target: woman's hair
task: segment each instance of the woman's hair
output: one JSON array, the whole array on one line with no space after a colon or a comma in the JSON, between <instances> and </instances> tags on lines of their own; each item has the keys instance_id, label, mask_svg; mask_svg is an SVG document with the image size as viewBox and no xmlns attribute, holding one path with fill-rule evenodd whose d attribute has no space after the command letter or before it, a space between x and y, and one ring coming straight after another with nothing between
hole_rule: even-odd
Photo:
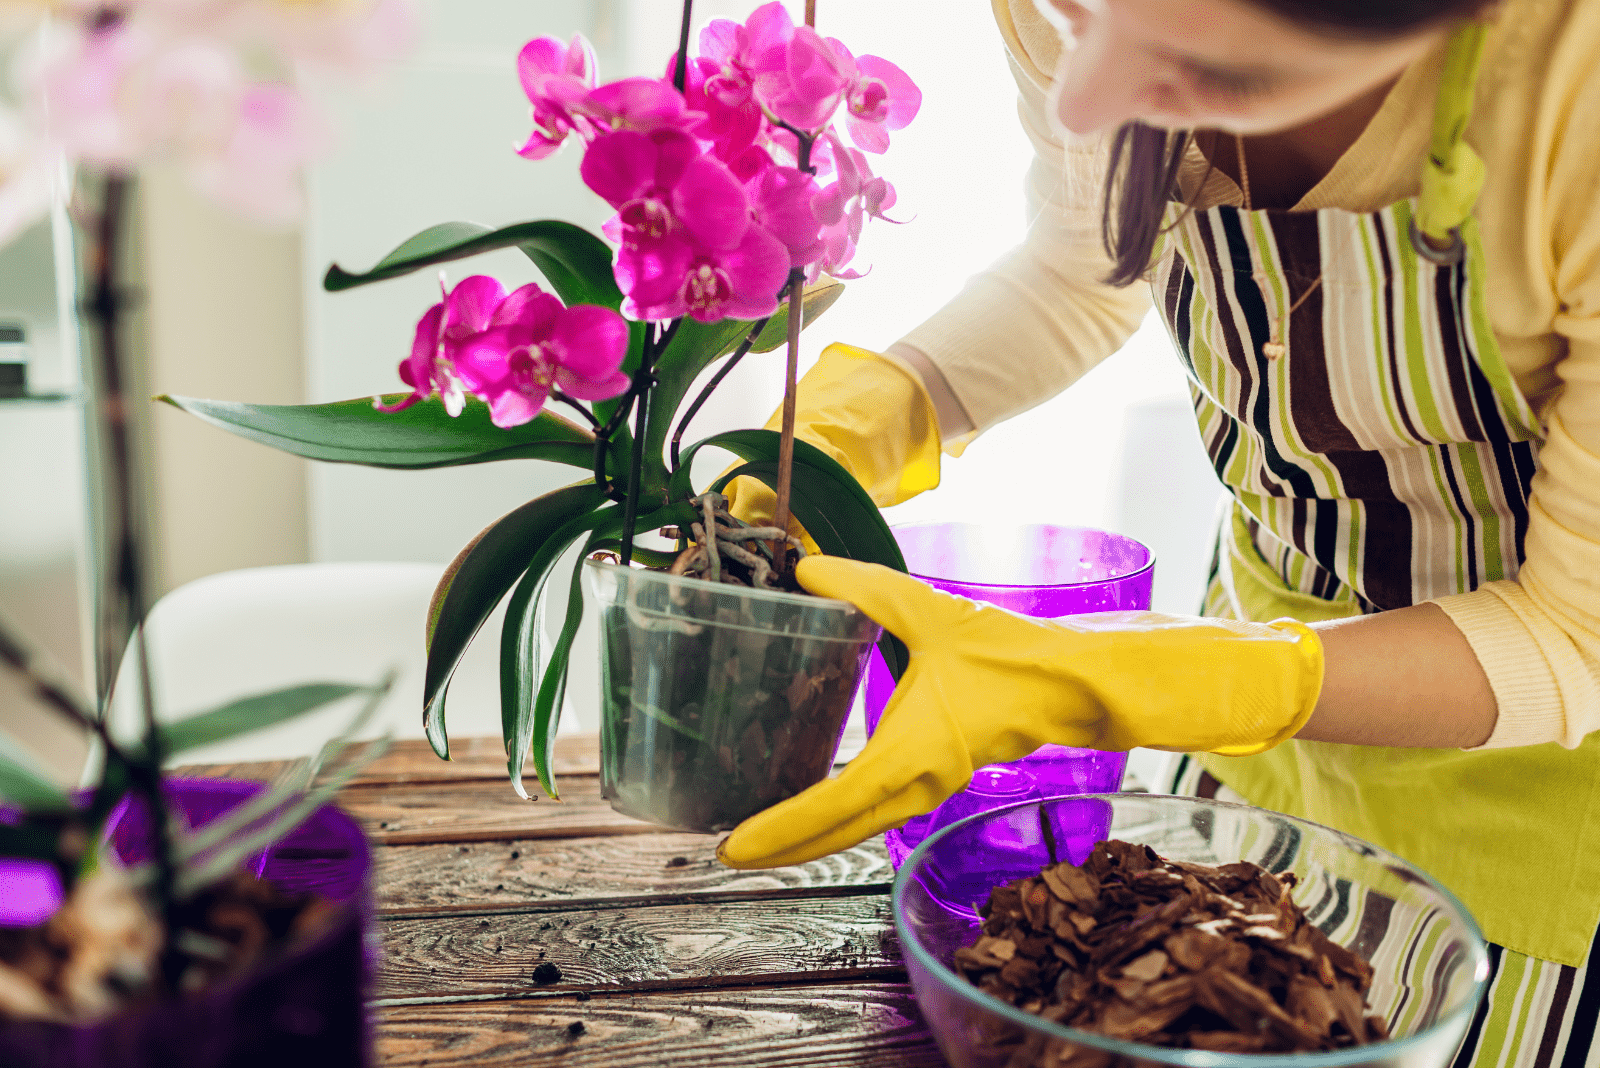
<instances>
[{"instance_id":1,"label":"woman's hair","mask_svg":"<svg viewBox=\"0 0 1600 1068\"><path fill-rule=\"evenodd\" d=\"M1122 125L1113 136L1103 196L1102 240L1115 265L1105 281L1123 287L1142 278L1148 269L1167 206L1177 192L1179 169L1193 139L1193 132L1160 130L1136 121ZM1476 15L1490 0L1250 0L1254 4L1296 24L1334 36L1379 39L1404 34L1448 19Z\"/></svg>"}]
</instances>

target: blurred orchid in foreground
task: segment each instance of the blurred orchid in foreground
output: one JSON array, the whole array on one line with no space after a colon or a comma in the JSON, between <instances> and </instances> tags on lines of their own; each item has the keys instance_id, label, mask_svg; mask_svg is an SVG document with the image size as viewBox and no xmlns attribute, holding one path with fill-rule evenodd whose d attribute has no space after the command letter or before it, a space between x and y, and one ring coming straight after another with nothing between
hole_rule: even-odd
<instances>
[{"instance_id":1,"label":"blurred orchid in foreground","mask_svg":"<svg viewBox=\"0 0 1600 1068\"><path fill-rule=\"evenodd\" d=\"M124 173L156 159L176 163L201 192L248 216L270 224L291 221L301 210L301 173L330 143L330 123L300 85L307 76L364 77L399 57L415 34L411 0L358 0L293 4L270 0L133 0L112 10L93 3L58 5L18 61L21 114L31 161L11 159L18 137L0 130L0 241L37 218L49 202L36 194L40 173L52 174L61 160ZM281 72L280 77L260 78L263 69Z\"/></svg>"},{"instance_id":2,"label":"blurred orchid in foreground","mask_svg":"<svg viewBox=\"0 0 1600 1068\"><path fill-rule=\"evenodd\" d=\"M586 305L567 307L536 284L525 285L508 294L495 278L481 275L466 278L427 311L417 325L411 354L400 366L400 376L414 392L391 405L374 402L381 411L405 410L437 390L450 416L460 415L467 391L487 402L494 425L509 428L529 422L543 409L554 389L580 400L606 400L627 391L631 380L619 370L629 342L627 321L610 309Z\"/></svg>"}]
</instances>

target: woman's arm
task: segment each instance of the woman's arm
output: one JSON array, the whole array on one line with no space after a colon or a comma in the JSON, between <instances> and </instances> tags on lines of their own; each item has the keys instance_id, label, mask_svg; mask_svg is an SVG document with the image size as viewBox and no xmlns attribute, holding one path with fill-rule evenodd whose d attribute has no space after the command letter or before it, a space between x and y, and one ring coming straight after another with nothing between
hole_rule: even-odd
<instances>
[{"instance_id":1,"label":"woman's arm","mask_svg":"<svg viewBox=\"0 0 1600 1068\"><path fill-rule=\"evenodd\" d=\"M1311 718L1297 736L1302 739L1388 747L1465 748L1483 745L1494 729L1497 713L1496 696L1471 645L1442 609L1431 603L1376 614L1313 625L1323 643L1325 670L1323 688Z\"/></svg>"}]
</instances>

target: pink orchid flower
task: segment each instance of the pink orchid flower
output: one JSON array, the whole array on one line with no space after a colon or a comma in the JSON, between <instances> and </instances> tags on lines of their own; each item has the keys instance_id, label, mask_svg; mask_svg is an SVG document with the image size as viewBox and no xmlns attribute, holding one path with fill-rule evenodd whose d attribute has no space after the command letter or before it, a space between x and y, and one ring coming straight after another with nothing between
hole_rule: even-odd
<instances>
[{"instance_id":1,"label":"pink orchid flower","mask_svg":"<svg viewBox=\"0 0 1600 1068\"><path fill-rule=\"evenodd\" d=\"M480 275L466 278L427 311L417 325L411 356L400 365L400 378L413 388L412 394L391 405L375 404L381 411L394 412L411 406L437 390L450 416L460 415L468 391L488 402L494 425L507 428L531 421L557 387L576 399L597 400L617 396L629 387L629 378L619 370L629 343L628 323L610 309L586 305L568 307L533 283L507 294L495 278Z\"/></svg>"},{"instance_id":2,"label":"pink orchid flower","mask_svg":"<svg viewBox=\"0 0 1600 1068\"><path fill-rule=\"evenodd\" d=\"M691 59L686 66L685 98L688 108L705 116L706 122L702 135L711 141L713 154L724 161L732 161L758 144L765 125L765 117L754 97L750 80L740 72L718 67L715 61L702 56ZM669 63L669 72L675 68L676 55Z\"/></svg>"},{"instance_id":3,"label":"pink orchid flower","mask_svg":"<svg viewBox=\"0 0 1600 1068\"><path fill-rule=\"evenodd\" d=\"M699 40L700 54L687 65L686 94L690 107L708 115L708 135L719 158L730 161L762 139L767 120L755 93L755 77L760 71L781 71L785 65L788 43L794 33L794 24L781 3L773 2L758 8L744 25L724 19L715 19L702 30ZM669 72L675 68L676 55L669 62Z\"/></svg>"},{"instance_id":4,"label":"pink orchid flower","mask_svg":"<svg viewBox=\"0 0 1600 1068\"><path fill-rule=\"evenodd\" d=\"M762 69L755 77L756 93L767 110L777 119L804 132L820 131L827 125L850 89L860 79L848 52L835 49L832 43L805 25L794 29L785 50L783 67Z\"/></svg>"},{"instance_id":5,"label":"pink orchid flower","mask_svg":"<svg viewBox=\"0 0 1600 1068\"><path fill-rule=\"evenodd\" d=\"M813 197L811 205L822 225L822 241L826 249L807 276L813 281L822 273L847 280L862 277L864 273L843 269L853 258L866 218L875 218L895 223L883 213L895 204L897 197L893 186L884 179L873 175L866 157L862 152L844 145L831 130L824 137L836 174L836 180Z\"/></svg>"},{"instance_id":6,"label":"pink orchid flower","mask_svg":"<svg viewBox=\"0 0 1600 1068\"><path fill-rule=\"evenodd\" d=\"M846 127L855 145L869 152L883 153L890 145L889 131L902 129L914 118L920 108L922 94L914 82L896 65L879 57L867 55L853 59L857 77L846 91ZM844 56L849 54L839 42L831 41Z\"/></svg>"},{"instance_id":7,"label":"pink orchid flower","mask_svg":"<svg viewBox=\"0 0 1600 1068\"><path fill-rule=\"evenodd\" d=\"M489 404L492 422L502 429L529 423L543 408L556 388L578 400L600 400L618 396L629 388L630 379L619 369L629 346L629 328L624 318L609 309L591 305L564 307L557 298L530 283L505 296L494 310L485 329L462 340L455 348L454 369L468 389Z\"/></svg>"},{"instance_id":8,"label":"pink orchid flower","mask_svg":"<svg viewBox=\"0 0 1600 1068\"><path fill-rule=\"evenodd\" d=\"M524 46L518 57L518 75L531 105L534 130L518 154L530 160L542 159L555 152L574 131L587 135L592 132L581 106L596 84L598 67L592 48L581 35L575 35L567 45L552 37L537 38Z\"/></svg>"},{"instance_id":9,"label":"pink orchid flower","mask_svg":"<svg viewBox=\"0 0 1600 1068\"><path fill-rule=\"evenodd\" d=\"M617 215L603 227L607 236L623 245L660 240L681 230L699 244L726 250L739 244L751 220L751 207L744 189L724 164L704 154L697 140L672 128L647 134L625 129L598 137L586 150L580 169L584 182L617 210Z\"/></svg>"},{"instance_id":10,"label":"pink orchid flower","mask_svg":"<svg viewBox=\"0 0 1600 1068\"><path fill-rule=\"evenodd\" d=\"M755 320L775 313L792 258L786 246L761 225L750 224L736 247L725 249L698 247L677 235L621 248L615 263L615 277L626 296L622 309L625 315L642 320L660 320L689 316L704 323L728 319Z\"/></svg>"},{"instance_id":11,"label":"pink orchid flower","mask_svg":"<svg viewBox=\"0 0 1600 1068\"><path fill-rule=\"evenodd\" d=\"M792 267L805 267L823 254L823 244L819 235L820 222L813 203L819 191L815 179L796 168L777 165L764 153L755 150L766 163L745 181L755 221L771 232L790 252Z\"/></svg>"},{"instance_id":12,"label":"pink orchid flower","mask_svg":"<svg viewBox=\"0 0 1600 1068\"><path fill-rule=\"evenodd\" d=\"M408 408L437 390L448 413L453 417L459 415L465 402L462 383L454 368L456 352L464 341L487 329L495 311L506 295L502 286L490 276L472 276L465 279L452 290L448 288L441 273L442 300L431 307L418 322L410 356L400 364L399 373L402 380L413 389L413 393L392 405L374 404L380 411L393 412Z\"/></svg>"},{"instance_id":13,"label":"pink orchid flower","mask_svg":"<svg viewBox=\"0 0 1600 1068\"><path fill-rule=\"evenodd\" d=\"M703 113L689 109L683 95L667 80L641 77L621 79L598 87L587 95L581 105L582 112L603 130L615 132L625 130L646 133L668 130L699 136L706 132L707 119Z\"/></svg>"}]
</instances>

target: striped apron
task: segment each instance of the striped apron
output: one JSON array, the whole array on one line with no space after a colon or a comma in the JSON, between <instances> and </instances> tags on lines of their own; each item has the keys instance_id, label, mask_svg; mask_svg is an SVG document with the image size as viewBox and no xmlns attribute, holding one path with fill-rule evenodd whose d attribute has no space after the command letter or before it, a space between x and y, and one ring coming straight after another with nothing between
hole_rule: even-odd
<instances>
[{"instance_id":1,"label":"striped apron","mask_svg":"<svg viewBox=\"0 0 1600 1068\"><path fill-rule=\"evenodd\" d=\"M1312 622L1403 607L1517 576L1542 428L1504 363L1486 310L1482 248L1472 211L1483 167L1462 140L1483 36L1477 25L1456 34L1441 85L1422 195L1373 213L1173 208L1155 274L1155 295L1187 370L1203 439L1233 502L1222 524L1204 613L1260 621L1286 616ZM1586 964L1600 919L1600 735L1573 751L1550 745L1491 751L1387 749L1294 741L1254 758L1186 758L1187 774L1207 773L1253 804L1324 823L1384 846L1419 865L1458 894L1496 945L1497 983L1460 1064L1549 1068L1559 1051L1570 1068L1600 1060L1589 1041L1600 1009L1600 967L1591 981ZM1419 231L1453 238L1443 251L1420 238Z\"/></svg>"}]
</instances>

